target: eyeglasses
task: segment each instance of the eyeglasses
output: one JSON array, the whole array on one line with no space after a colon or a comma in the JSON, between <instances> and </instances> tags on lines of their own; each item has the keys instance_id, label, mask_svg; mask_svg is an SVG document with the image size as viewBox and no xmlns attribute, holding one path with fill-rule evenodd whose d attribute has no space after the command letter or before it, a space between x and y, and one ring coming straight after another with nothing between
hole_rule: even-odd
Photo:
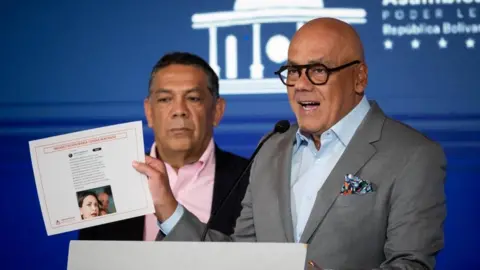
<instances>
[{"instance_id":1,"label":"eyeglasses","mask_svg":"<svg viewBox=\"0 0 480 270\"><path fill-rule=\"evenodd\" d=\"M352 65L362 63L358 60L356 60L334 68L329 68L322 64L318 63L302 65L286 65L281 67L278 71L274 72L275 75L278 75L283 84L287 86L294 86L301 76L303 68L305 70L306 76L312 84L317 85L322 85L326 83L332 73L337 72Z\"/></svg>"}]
</instances>

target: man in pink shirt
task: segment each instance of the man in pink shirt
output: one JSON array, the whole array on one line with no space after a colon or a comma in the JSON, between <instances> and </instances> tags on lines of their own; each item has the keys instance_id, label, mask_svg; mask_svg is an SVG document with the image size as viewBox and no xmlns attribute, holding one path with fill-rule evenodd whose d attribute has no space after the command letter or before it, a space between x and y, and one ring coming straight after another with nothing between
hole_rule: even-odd
<instances>
[{"instance_id":1,"label":"man in pink shirt","mask_svg":"<svg viewBox=\"0 0 480 270\"><path fill-rule=\"evenodd\" d=\"M155 139L150 150L147 154L164 161L166 166L171 189L177 201L206 224L213 211L227 194L242 170L248 163L247 159L220 149L215 143L213 137L213 129L222 119L225 107L225 100L219 96L219 88L218 77L212 69L202 58L189 53L178 52L164 55L153 68L149 83L149 93L144 102L145 113L149 127L153 129ZM79 230L79 240L135 240L154 241L160 231L154 214L143 217L139 217ZM220 211L211 227L230 235L241 210L241 205L248 183L248 172L238 187L226 203L225 208L229 211Z\"/></svg>"}]
</instances>

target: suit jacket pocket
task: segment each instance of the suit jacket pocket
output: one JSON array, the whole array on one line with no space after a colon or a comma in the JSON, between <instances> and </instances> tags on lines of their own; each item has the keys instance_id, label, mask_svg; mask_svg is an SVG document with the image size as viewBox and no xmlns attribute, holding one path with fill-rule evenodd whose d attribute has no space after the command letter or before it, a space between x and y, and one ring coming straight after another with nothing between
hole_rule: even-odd
<instances>
[{"instance_id":1,"label":"suit jacket pocket","mask_svg":"<svg viewBox=\"0 0 480 270\"><path fill-rule=\"evenodd\" d=\"M368 192L370 193L362 194L361 194L339 195L336 201L335 202L334 207L355 207L359 208L364 207L370 207L374 205L377 193L375 192Z\"/></svg>"}]
</instances>

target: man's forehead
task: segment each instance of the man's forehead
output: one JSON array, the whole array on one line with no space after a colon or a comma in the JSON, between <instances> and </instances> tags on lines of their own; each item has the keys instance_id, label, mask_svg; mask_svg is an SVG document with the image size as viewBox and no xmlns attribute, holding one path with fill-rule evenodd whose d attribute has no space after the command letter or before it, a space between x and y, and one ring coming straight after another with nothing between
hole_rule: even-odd
<instances>
[{"instance_id":1,"label":"man's forehead","mask_svg":"<svg viewBox=\"0 0 480 270\"><path fill-rule=\"evenodd\" d=\"M180 83L199 84L206 82L206 78L200 74L192 72L164 72L160 71L153 75L152 83L157 85L162 84L176 83L176 84Z\"/></svg>"},{"instance_id":2,"label":"man's forehead","mask_svg":"<svg viewBox=\"0 0 480 270\"><path fill-rule=\"evenodd\" d=\"M333 46L329 46L329 44L317 43L316 45L310 46L303 46L293 47L288 51L288 55L287 64L295 64L299 65L319 63L324 64L333 64L340 55L341 50L336 50Z\"/></svg>"},{"instance_id":3,"label":"man's forehead","mask_svg":"<svg viewBox=\"0 0 480 270\"><path fill-rule=\"evenodd\" d=\"M316 58L315 57L311 57L309 58L304 59L294 58L289 58L287 61L287 65L296 65L315 64L330 64L331 62L328 58L324 57L320 57Z\"/></svg>"},{"instance_id":4,"label":"man's forehead","mask_svg":"<svg viewBox=\"0 0 480 270\"><path fill-rule=\"evenodd\" d=\"M152 90L155 90L155 88L161 88L170 86L176 88L180 88L189 89L193 88L200 87L207 84L206 76L202 71L197 68L188 66L183 66L177 67L172 65L161 69L154 74L152 80Z\"/></svg>"},{"instance_id":5,"label":"man's forehead","mask_svg":"<svg viewBox=\"0 0 480 270\"><path fill-rule=\"evenodd\" d=\"M308 28L305 30L301 30L295 34L291 41L289 45L289 50L297 51L298 50L332 50L345 40L345 37L341 33L328 29L323 28L321 29Z\"/></svg>"},{"instance_id":6,"label":"man's forehead","mask_svg":"<svg viewBox=\"0 0 480 270\"><path fill-rule=\"evenodd\" d=\"M309 27L296 33L290 44L288 52L288 59L295 62L300 60L305 63L311 60L322 59L325 64L336 64L350 58L358 58L362 51L359 40L355 37L355 32L351 28L341 24L334 23L332 27L327 27L328 23L320 27Z\"/></svg>"},{"instance_id":7,"label":"man's forehead","mask_svg":"<svg viewBox=\"0 0 480 270\"><path fill-rule=\"evenodd\" d=\"M160 69L155 72L154 77L203 77L206 75L205 74L202 69L196 66L191 65L171 64Z\"/></svg>"},{"instance_id":8,"label":"man's forehead","mask_svg":"<svg viewBox=\"0 0 480 270\"><path fill-rule=\"evenodd\" d=\"M189 80L163 80L157 83L152 83L150 88L150 92L156 94L185 94L199 92L197 93L205 92L209 92L206 82Z\"/></svg>"}]
</instances>

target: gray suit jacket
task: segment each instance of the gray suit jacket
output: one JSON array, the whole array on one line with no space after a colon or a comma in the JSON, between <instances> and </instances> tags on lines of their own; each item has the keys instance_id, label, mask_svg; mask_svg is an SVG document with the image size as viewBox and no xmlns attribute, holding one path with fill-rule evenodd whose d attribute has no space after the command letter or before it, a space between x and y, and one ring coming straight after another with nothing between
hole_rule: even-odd
<instances>
[{"instance_id":1,"label":"gray suit jacket","mask_svg":"<svg viewBox=\"0 0 480 270\"><path fill-rule=\"evenodd\" d=\"M371 101L372 107L350 142L342 156L318 193L313 209L301 238L301 243L308 243L307 261L312 260L322 268L343 269L434 269L436 254L444 247L443 225L446 215L444 187L446 160L441 147L413 129L385 116L376 103ZM250 183L243 201L243 208L233 235L227 236L212 230L207 235L208 241L294 242L290 200L290 174L292 150L297 126L293 125L286 133L274 135L259 152L251 168ZM198 241L204 226L195 216L186 211L179 222L164 240L168 241ZM373 184L374 192L365 194L339 195L346 174L353 174Z\"/></svg>"}]
</instances>

